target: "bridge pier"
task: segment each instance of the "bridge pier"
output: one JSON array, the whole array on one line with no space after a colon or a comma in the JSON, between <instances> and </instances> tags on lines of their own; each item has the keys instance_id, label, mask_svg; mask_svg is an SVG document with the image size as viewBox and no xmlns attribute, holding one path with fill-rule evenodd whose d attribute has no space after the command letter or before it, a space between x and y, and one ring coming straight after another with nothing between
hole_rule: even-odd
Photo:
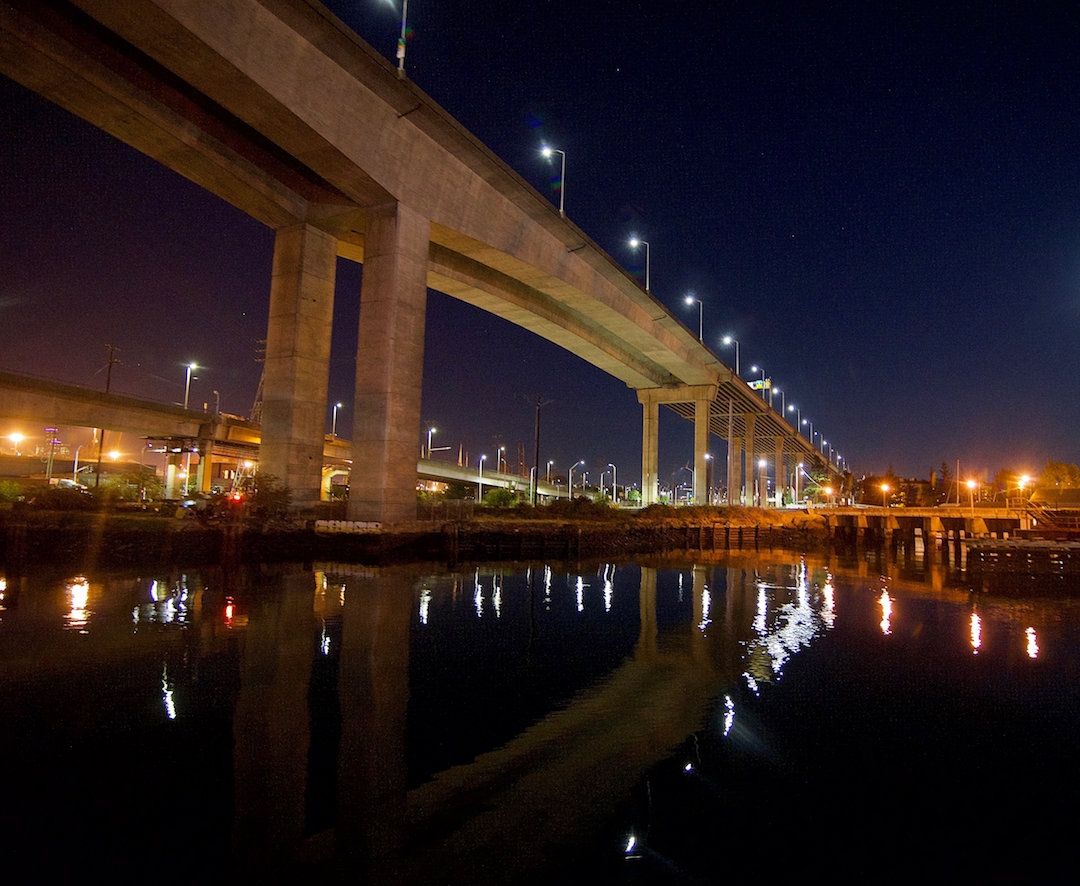
<instances>
[{"instance_id":1,"label":"bridge pier","mask_svg":"<svg viewBox=\"0 0 1080 886\"><path fill-rule=\"evenodd\" d=\"M337 251L336 239L305 223L278 229L275 240L264 375L260 472L278 477L290 490L294 507L313 507L320 499Z\"/></svg>"},{"instance_id":2,"label":"bridge pier","mask_svg":"<svg viewBox=\"0 0 1080 886\"><path fill-rule=\"evenodd\" d=\"M350 485L349 518L353 520L391 522L416 519L416 442L420 434L420 425L430 221L399 201L369 209L365 240L357 355L353 440L353 472Z\"/></svg>"}]
</instances>

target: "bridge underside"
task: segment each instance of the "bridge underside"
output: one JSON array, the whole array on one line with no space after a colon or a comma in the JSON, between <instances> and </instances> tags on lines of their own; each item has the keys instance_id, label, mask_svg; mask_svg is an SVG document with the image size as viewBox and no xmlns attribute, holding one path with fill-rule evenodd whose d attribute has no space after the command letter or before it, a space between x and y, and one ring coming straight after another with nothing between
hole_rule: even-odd
<instances>
[{"instance_id":1,"label":"bridge underside","mask_svg":"<svg viewBox=\"0 0 1080 886\"><path fill-rule=\"evenodd\" d=\"M496 314L566 348L636 389L645 408L643 442L646 500L655 499L655 406L662 401L695 420L695 490L703 495L708 434L739 440L753 460L757 440L773 437L778 454L806 449L792 429L590 239L436 104L317 3L300 0L235 0L225 7L194 0L8 0L0 5L0 71L218 195L276 231L264 389L262 469L283 478L300 507L319 501L336 256L364 262L354 415L357 475L353 477L350 517L388 522L415 517L415 453L419 435L426 289L430 286Z\"/></svg>"}]
</instances>

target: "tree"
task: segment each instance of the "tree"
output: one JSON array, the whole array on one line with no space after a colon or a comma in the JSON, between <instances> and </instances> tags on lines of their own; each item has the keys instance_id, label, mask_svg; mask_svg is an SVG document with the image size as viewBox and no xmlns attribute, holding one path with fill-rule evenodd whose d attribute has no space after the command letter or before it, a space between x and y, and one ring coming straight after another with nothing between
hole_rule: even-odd
<instances>
[{"instance_id":1,"label":"tree","mask_svg":"<svg viewBox=\"0 0 1080 886\"><path fill-rule=\"evenodd\" d=\"M1067 464L1049 460L1040 477L1037 485L1044 488L1071 488L1080 487L1080 468L1075 464Z\"/></svg>"}]
</instances>

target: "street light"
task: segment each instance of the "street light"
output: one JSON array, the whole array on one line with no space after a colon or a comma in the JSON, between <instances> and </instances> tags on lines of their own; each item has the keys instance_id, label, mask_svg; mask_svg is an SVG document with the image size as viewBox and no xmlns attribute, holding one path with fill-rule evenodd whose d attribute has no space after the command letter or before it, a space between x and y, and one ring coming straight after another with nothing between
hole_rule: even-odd
<instances>
[{"instance_id":1,"label":"street light","mask_svg":"<svg viewBox=\"0 0 1080 886\"><path fill-rule=\"evenodd\" d=\"M544 157L550 159L552 155L556 153L561 156L561 169L559 183L560 198L559 205L560 216L565 217L564 205L565 189L565 181L566 155L564 151L558 149L554 149L546 145L542 145L541 152Z\"/></svg>"},{"instance_id":2,"label":"street light","mask_svg":"<svg viewBox=\"0 0 1080 886\"><path fill-rule=\"evenodd\" d=\"M185 392L183 407L186 411L188 409L189 401L190 384L192 377L192 372L199 367L194 362L187 364L186 369Z\"/></svg>"},{"instance_id":3,"label":"street light","mask_svg":"<svg viewBox=\"0 0 1080 886\"><path fill-rule=\"evenodd\" d=\"M766 393L766 373L764 368L752 364L751 371L754 372L760 372L761 376L761 392L763 400L768 399Z\"/></svg>"},{"instance_id":4,"label":"street light","mask_svg":"<svg viewBox=\"0 0 1080 886\"><path fill-rule=\"evenodd\" d=\"M20 433L16 432L9 435L8 439L12 442L13 449L16 456L20 456L19 445L25 436Z\"/></svg>"},{"instance_id":5,"label":"street light","mask_svg":"<svg viewBox=\"0 0 1080 886\"><path fill-rule=\"evenodd\" d=\"M974 491L977 485L977 481L973 479L969 479L966 484L969 489L970 505L973 515L974 513Z\"/></svg>"},{"instance_id":6,"label":"street light","mask_svg":"<svg viewBox=\"0 0 1080 886\"><path fill-rule=\"evenodd\" d=\"M781 394L781 415L786 411L786 396L783 390L778 388L772 388L771 391L772 394L778 393ZM771 401L771 395L770 397L770 403Z\"/></svg>"},{"instance_id":7,"label":"street light","mask_svg":"<svg viewBox=\"0 0 1080 886\"><path fill-rule=\"evenodd\" d=\"M617 495L617 470L613 463L609 463L608 466L612 471L613 478L612 495L612 501L617 504L618 500Z\"/></svg>"},{"instance_id":8,"label":"street light","mask_svg":"<svg viewBox=\"0 0 1080 886\"><path fill-rule=\"evenodd\" d=\"M549 460L547 463L547 469L546 480L550 485L551 479L550 473L553 463L554 465L554 460Z\"/></svg>"},{"instance_id":9,"label":"street light","mask_svg":"<svg viewBox=\"0 0 1080 886\"><path fill-rule=\"evenodd\" d=\"M570 467L568 474L569 497L573 498L573 484L572 477L574 469L580 465L584 465L584 460L580 460Z\"/></svg>"},{"instance_id":10,"label":"street light","mask_svg":"<svg viewBox=\"0 0 1080 886\"><path fill-rule=\"evenodd\" d=\"M486 458L486 455L481 455L478 460L478 501L482 503L483 494L482 490L483 484L483 464Z\"/></svg>"},{"instance_id":11,"label":"street light","mask_svg":"<svg viewBox=\"0 0 1080 886\"><path fill-rule=\"evenodd\" d=\"M808 441L812 443L814 434L812 422L808 419L802 419L801 422L803 424L808 425L808 433L807 437Z\"/></svg>"},{"instance_id":12,"label":"street light","mask_svg":"<svg viewBox=\"0 0 1080 886\"><path fill-rule=\"evenodd\" d=\"M630 247L636 250L638 247L643 245L645 249L646 264L645 287L646 292L651 292L650 255L650 244L646 241L642 240L635 236L632 236L629 241Z\"/></svg>"},{"instance_id":13,"label":"street light","mask_svg":"<svg viewBox=\"0 0 1080 886\"><path fill-rule=\"evenodd\" d=\"M408 0L403 0L402 6L401 27L400 34L397 46L396 55L398 62L398 77L402 79L405 77L404 65L407 29L407 16ZM388 5L393 6L393 0L387 0Z\"/></svg>"},{"instance_id":14,"label":"street light","mask_svg":"<svg viewBox=\"0 0 1080 886\"><path fill-rule=\"evenodd\" d=\"M430 427L427 434L427 458L430 460L432 452L432 438L436 431L436 427Z\"/></svg>"},{"instance_id":15,"label":"street light","mask_svg":"<svg viewBox=\"0 0 1080 886\"><path fill-rule=\"evenodd\" d=\"M497 453L497 466L496 470L504 472L504 468L506 464L505 453L505 446L499 446Z\"/></svg>"},{"instance_id":16,"label":"street light","mask_svg":"<svg viewBox=\"0 0 1080 886\"><path fill-rule=\"evenodd\" d=\"M792 404L787 406L787 411L790 412L794 411L797 415L797 421L795 427L797 428L801 426L801 409L794 404Z\"/></svg>"},{"instance_id":17,"label":"street light","mask_svg":"<svg viewBox=\"0 0 1080 886\"><path fill-rule=\"evenodd\" d=\"M730 335L728 335L723 338L722 343L726 346L734 345L735 351L735 372L737 376L740 375L740 353L739 342Z\"/></svg>"},{"instance_id":18,"label":"street light","mask_svg":"<svg viewBox=\"0 0 1080 886\"><path fill-rule=\"evenodd\" d=\"M883 495L883 507L888 507L888 501L887 497L891 487L887 484L882 484L880 488L881 488Z\"/></svg>"},{"instance_id":19,"label":"street light","mask_svg":"<svg viewBox=\"0 0 1080 886\"><path fill-rule=\"evenodd\" d=\"M332 415L332 437L336 439L336 429L338 410L344 405L339 402L334 404ZM429 447L430 445L430 436L429 438Z\"/></svg>"},{"instance_id":20,"label":"street light","mask_svg":"<svg viewBox=\"0 0 1080 886\"><path fill-rule=\"evenodd\" d=\"M692 292L685 297L685 303L689 306L696 302L699 308L699 342L703 342L703 305L701 300L696 298Z\"/></svg>"}]
</instances>

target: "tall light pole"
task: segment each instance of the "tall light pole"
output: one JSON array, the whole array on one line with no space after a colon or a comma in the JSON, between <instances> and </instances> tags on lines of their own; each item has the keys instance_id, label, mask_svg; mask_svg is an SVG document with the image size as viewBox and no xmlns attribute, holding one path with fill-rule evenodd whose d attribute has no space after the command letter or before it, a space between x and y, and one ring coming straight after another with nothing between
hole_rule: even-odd
<instances>
[{"instance_id":1,"label":"tall light pole","mask_svg":"<svg viewBox=\"0 0 1080 886\"><path fill-rule=\"evenodd\" d=\"M779 393L781 396L781 415L786 411L786 396L783 390L778 388L771 389L771 393ZM771 402L771 395L770 400Z\"/></svg>"},{"instance_id":2,"label":"tall light pole","mask_svg":"<svg viewBox=\"0 0 1080 886\"><path fill-rule=\"evenodd\" d=\"M194 363L189 363L186 368L185 393L183 407L186 411L188 409L189 401L190 384L192 377L192 372L199 367Z\"/></svg>"},{"instance_id":3,"label":"tall light pole","mask_svg":"<svg viewBox=\"0 0 1080 886\"><path fill-rule=\"evenodd\" d=\"M692 305L696 302L699 308L699 342L703 342L703 304L701 300L696 298L692 292L685 297L685 302L688 306Z\"/></svg>"},{"instance_id":4,"label":"tall light pole","mask_svg":"<svg viewBox=\"0 0 1080 886\"><path fill-rule=\"evenodd\" d=\"M427 453L426 457L430 460L432 453L432 438L436 431L436 427L430 427L427 434Z\"/></svg>"},{"instance_id":5,"label":"tall light pole","mask_svg":"<svg viewBox=\"0 0 1080 886\"><path fill-rule=\"evenodd\" d=\"M554 464L554 460L548 460L547 465L546 481L550 484L551 480L551 476L550 474L552 465Z\"/></svg>"},{"instance_id":6,"label":"tall light pole","mask_svg":"<svg viewBox=\"0 0 1080 886\"><path fill-rule=\"evenodd\" d=\"M797 430L801 425L801 409L794 404L792 404L787 406L787 411L790 412L794 411L797 415L797 420L795 426Z\"/></svg>"},{"instance_id":7,"label":"tall light pole","mask_svg":"<svg viewBox=\"0 0 1080 886\"><path fill-rule=\"evenodd\" d=\"M813 426L812 422L808 419L802 419L801 423L808 426L808 432L807 436L808 442L813 442L813 434L814 436Z\"/></svg>"},{"instance_id":8,"label":"tall light pole","mask_svg":"<svg viewBox=\"0 0 1080 886\"><path fill-rule=\"evenodd\" d=\"M477 501L482 503L483 493L483 464L486 458L486 455L481 455L478 460L478 497Z\"/></svg>"},{"instance_id":9,"label":"tall light pole","mask_svg":"<svg viewBox=\"0 0 1080 886\"><path fill-rule=\"evenodd\" d=\"M408 0L403 0L402 7L401 25L400 34L397 46L396 55L398 62L398 77L402 79L405 77L404 65L407 29L407 16ZM393 0L387 0L388 5L394 6Z\"/></svg>"},{"instance_id":10,"label":"tall light pole","mask_svg":"<svg viewBox=\"0 0 1080 886\"><path fill-rule=\"evenodd\" d=\"M584 465L584 460L580 460L570 467L568 474L569 497L573 498L573 484L572 477L574 469L580 465Z\"/></svg>"},{"instance_id":11,"label":"tall light pole","mask_svg":"<svg viewBox=\"0 0 1080 886\"><path fill-rule=\"evenodd\" d=\"M505 458L505 446L499 446L497 453L497 466L496 470L504 472Z\"/></svg>"},{"instance_id":12,"label":"tall light pole","mask_svg":"<svg viewBox=\"0 0 1080 886\"><path fill-rule=\"evenodd\" d=\"M645 271L645 288L646 292L651 292L650 251L650 243L634 236L629 239L629 246L635 250L640 246L644 246L646 262Z\"/></svg>"},{"instance_id":13,"label":"tall light pole","mask_svg":"<svg viewBox=\"0 0 1080 886\"><path fill-rule=\"evenodd\" d=\"M332 432L331 436L336 440L336 429L338 410L344 405L339 402L334 405L332 413ZM429 447L430 445L430 437L429 439Z\"/></svg>"},{"instance_id":14,"label":"tall light pole","mask_svg":"<svg viewBox=\"0 0 1080 886\"><path fill-rule=\"evenodd\" d=\"M740 353L739 342L732 335L728 335L723 338L722 343L726 346L734 345L735 353L735 372L738 377L740 374Z\"/></svg>"},{"instance_id":15,"label":"tall light pole","mask_svg":"<svg viewBox=\"0 0 1080 886\"><path fill-rule=\"evenodd\" d=\"M558 153L561 157L561 169L559 183L559 190L560 194L559 207L560 216L565 217L565 204L564 200L565 196L565 183L566 155L564 151L558 149L554 149L546 145L542 145L541 152L543 156L550 159L552 155Z\"/></svg>"},{"instance_id":16,"label":"tall light pole","mask_svg":"<svg viewBox=\"0 0 1080 886\"><path fill-rule=\"evenodd\" d=\"M613 463L609 463L607 466L611 468L613 477L612 496L613 502L617 504L618 500L617 493L617 470Z\"/></svg>"},{"instance_id":17,"label":"tall light pole","mask_svg":"<svg viewBox=\"0 0 1080 886\"><path fill-rule=\"evenodd\" d=\"M887 484L882 484L881 488L883 495L883 507L888 507L888 494L890 490L890 486Z\"/></svg>"}]
</instances>

